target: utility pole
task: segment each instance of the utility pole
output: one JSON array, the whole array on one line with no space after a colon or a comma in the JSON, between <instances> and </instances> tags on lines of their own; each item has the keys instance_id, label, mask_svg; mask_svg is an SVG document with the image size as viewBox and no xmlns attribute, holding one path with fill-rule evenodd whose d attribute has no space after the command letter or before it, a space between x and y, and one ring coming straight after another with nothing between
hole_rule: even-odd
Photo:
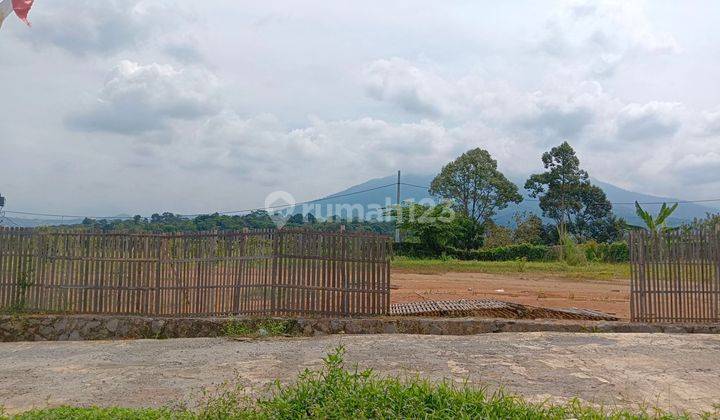
<instances>
[{"instance_id":1,"label":"utility pole","mask_svg":"<svg viewBox=\"0 0 720 420\"><path fill-rule=\"evenodd\" d=\"M2 224L2 222L5 216L5 213L3 209L5 205L5 197L0 194L0 224Z\"/></svg>"},{"instance_id":2,"label":"utility pole","mask_svg":"<svg viewBox=\"0 0 720 420\"><path fill-rule=\"evenodd\" d=\"M397 211L395 235L395 242L397 243L401 242L399 225L401 217L400 201L400 197L401 191L400 192L401 184L401 172L399 169L397 174L396 195L396 203L397 207L396 211Z\"/></svg>"}]
</instances>

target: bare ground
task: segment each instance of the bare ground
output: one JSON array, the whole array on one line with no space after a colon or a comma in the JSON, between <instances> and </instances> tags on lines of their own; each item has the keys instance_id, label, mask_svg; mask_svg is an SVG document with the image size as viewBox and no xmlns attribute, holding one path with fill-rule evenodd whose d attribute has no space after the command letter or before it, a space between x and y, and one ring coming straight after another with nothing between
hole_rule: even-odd
<instances>
[{"instance_id":1,"label":"bare ground","mask_svg":"<svg viewBox=\"0 0 720 420\"><path fill-rule=\"evenodd\" d=\"M585 401L611 407L636 408L639 403L673 410L710 411L720 398L720 336L704 335L521 333L469 336L426 336L404 335L332 336L244 342L220 338L208 339L143 340L131 341L0 343L0 403L11 413L34 408L63 405L140 406L172 406L180 402L195 403L203 388L209 388L226 381L242 385L255 394L273 380L292 381L301 369L319 367L323 356L338 344L346 345L348 362L376 369L381 375L417 375L436 380L444 378L460 382L466 379L473 385L495 388L501 385L534 401L563 401L576 396Z\"/></svg>"},{"instance_id":2,"label":"bare ground","mask_svg":"<svg viewBox=\"0 0 720 420\"><path fill-rule=\"evenodd\" d=\"M629 319L629 279L600 280L574 279L540 274L521 274L513 275L478 273L456 272L437 274L421 274L394 270L391 276L391 283L394 289L391 293L391 303L399 303L429 300L452 300L482 298L490 298L498 300L548 308L579 308L596 310L610 314L622 319Z\"/></svg>"}]
</instances>

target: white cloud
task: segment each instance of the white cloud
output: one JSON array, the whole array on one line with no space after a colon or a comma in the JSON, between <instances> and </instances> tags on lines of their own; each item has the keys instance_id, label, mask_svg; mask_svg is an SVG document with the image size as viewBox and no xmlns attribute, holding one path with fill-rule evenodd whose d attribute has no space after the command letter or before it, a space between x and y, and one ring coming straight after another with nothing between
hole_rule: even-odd
<instances>
[{"instance_id":1,"label":"white cloud","mask_svg":"<svg viewBox=\"0 0 720 420\"><path fill-rule=\"evenodd\" d=\"M712 50L720 41L714 19L720 7L711 1L697 7L651 2L518 3L506 2L491 7L481 2L407 4L372 1L361 4L275 3L219 1L210 7L186 0L68 1L36 2L31 29L9 20L0 31L0 78L5 81L1 105L14 112L0 112L0 149L13 158L0 168L1 189L19 209L106 213L171 210L188 212L258 206L268 191L285 188L305 200L398 170L430 173L471 147L487 148L510 176L539 171L541 153L565 139L571 142L591 175L639 191L701 199L720 191L715 159L720 150L720 116L714 72L719 60Z\"/></svg>"},{"instance_id":2,"label":"white cloud","mask_svg":"<svg viewBox=\"0 0 720 420\"><path fill-rule=\"evenodd\" d=\"M700 133L706 135L711 136L720 134L720 108L713 110L709 110L702 113L702 119Z\"/></svg>"},{"instance_id":3,"label":"white cloud","mask_svg":"<svg viewBox=\"0 0 720 420\"><path fill-rule=\"evenodd\" d=\"M151 64L143 65L123 59L115 68L98 94L96 99L87 109L70 115L66 121L68 126L76 130L85 131L100 131L123 134L139 134L165 128L171 119L190 120L218 112L217 90L218 82L213 75L203 70L191 68L177 69L170 65Z\"/></svg>"},{"instance_id":4,"label":"white cloud","mask_svg":"<svg viewBox=\"0 0 720 420\"><path fill-rule=\"evenodd\" d=\"M452 86L441 78L432 73L423 71L408 61L400 58L395 58L377 60L367 65L364 72L366 92L371 97L378 100L387 100L395 103L406 111L413 113L435 115L441 115L448 112L450 104L445 103L447 99L458 93L454 90Z\"/></svg>"},{"instance_id":5,"label":"white cloud","mask_svg":"<svg viewBox=\"0 0 720 420\"><path fill-rule=\"evenodd\" d=\"M672 35L654 30L646 15L643 6L640 2L616 1L606 1L598 2L586 0L569 3L568 7L563 8L547 23L546 30L540 42L540 48L548 54L562 60L566 65L572 63L575 68L583 68L592 74L608 76L624 61L642 55L655 54L673 54L679 52L679 45Z\"/></svg>"}]
</instances>

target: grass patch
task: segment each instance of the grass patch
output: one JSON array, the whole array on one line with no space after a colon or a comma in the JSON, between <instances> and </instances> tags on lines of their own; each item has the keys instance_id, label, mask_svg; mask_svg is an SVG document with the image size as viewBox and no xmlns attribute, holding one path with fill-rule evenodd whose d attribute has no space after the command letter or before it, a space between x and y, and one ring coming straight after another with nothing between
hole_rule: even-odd
<instances>
[{"instance_id":1,"label":"grass patch","mask_svg":"<svg viewBox=\"0 0 720 420\"><path fill-rule=\"evenodd\" d=\"M182 419L194 420L198 418L195 414L188 411L181 411L165 409L145 409L115 408L107 408L91 407L87 408L73 407L60 407L52 409L30 411L19 415L5 418L12 419L43 420L66 420L70 419L75 420L129 420Z\"/></svg>"},{"instance_id":2,"label":"grass patch","mask_svg":"<svg viewBox=\"0 0 720 420\"><path fill-rule=\"evenodd\" d=\"M242 320L233 320L229 321L224 325L223 332L225 336L232 337L254 337L252 338L296 335L296 327L296 323L290 320L260 319L244 319Z\"/></svg>"},{"instance_id":3,"label":"grass patch","mask_svg":"<svg viewBox=\"0 0 720 420\"><path fill-rule=\"evenodd\" d=\"M341 346L324 359L324 368L316 371L307 370L300 374L296 383L284 387L277 382L268 397L254 399L244 398L240 388L227 390L207 399L196 411L160 409L87 408L64 407L53 409L31 411L11 418L24 420L45 419L308 419L355 418L414 418L437 419L473 418L492 419L607 419L691 418L685 414L675 415L657 410L641 409L635 412L625 411L611 411L585 406L575 400L563 405L529 403L518 397L499 392L489 394L482 389L446 382L434 384L420 379L403 380L379 377L371 370L347 369L344 363L344 350ZM700 417L713 418L719 413L704 413Z\"/></svg>"},{"instance_id":4,"label":"grass patch","mask_svg":"<svg viewBox=\"0 0 720 420\"><path fill-rule=\"evenodd\" d=\"M519 261L469 261L449 259L417 259L405 257L395 257L392 262L393 269L422 274L440 274L450 272L474 272L496 274L510 274L525 273L548 274L566 278L599 280L630 279L630 263L608 263L590 262L580 265L569 265L561 261L545 262Z\"/></svg>"}]
</instances>

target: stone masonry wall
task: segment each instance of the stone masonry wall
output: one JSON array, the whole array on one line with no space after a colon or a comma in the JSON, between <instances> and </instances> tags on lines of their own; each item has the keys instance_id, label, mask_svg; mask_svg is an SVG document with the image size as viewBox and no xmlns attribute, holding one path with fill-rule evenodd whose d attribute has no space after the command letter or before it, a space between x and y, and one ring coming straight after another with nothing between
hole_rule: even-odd
<instances>
[{"instance_id":1,"label":"stone masonry wall","mask_svg":"<svg viewBox=\"0 0 720 420\"><path fill-rule=\"evenodd\" d=\"M389 333L450 335L468 335L485 333L551 331L557 332L674 333L720 333L720 324L669 325L610 322L541 320L519 320L464 318L405 318L296 319L286 320L292 333L309 336L320 334L366 334ZM72 340L149 339L223 336L228 322L252 325L261 320L249 318L162 318L126 316L69 315L24 315L20 316L0 316L0 342L21 341L63 341Z\"/></svg>"}]
</instances>

